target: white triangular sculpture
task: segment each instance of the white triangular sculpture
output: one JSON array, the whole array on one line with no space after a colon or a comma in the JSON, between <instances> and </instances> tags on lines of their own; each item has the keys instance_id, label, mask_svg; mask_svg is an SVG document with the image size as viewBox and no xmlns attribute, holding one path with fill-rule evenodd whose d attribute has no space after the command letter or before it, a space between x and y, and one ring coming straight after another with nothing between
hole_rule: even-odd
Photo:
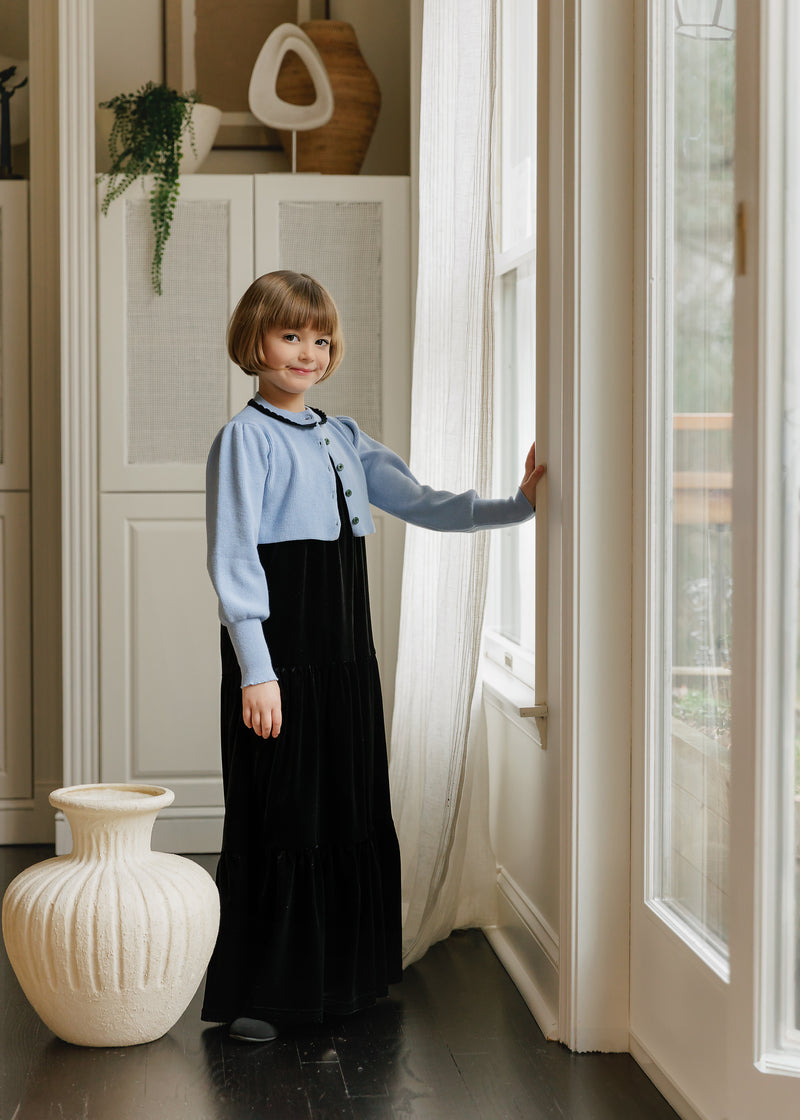
<instances>
[{"instance_id":1,"label":"white triangular sculpture","mask_svg":"<svg viewBox=\"0 0 800 1120\"><path fill-rule=\"evenodd\" d=\"M321 57L311 39L295 24L285 23L278 26L270 35L261 48L251 75L248 96L251 112L260 120L272 128L297 131L309 130L320 127L329 121L334 111L334 98L328 75ZM279 97L276 88L277 77L284 56L294 50L308 69L315 91L315 101L310 105L295 105Z\"/></svg>"}]
</instances>

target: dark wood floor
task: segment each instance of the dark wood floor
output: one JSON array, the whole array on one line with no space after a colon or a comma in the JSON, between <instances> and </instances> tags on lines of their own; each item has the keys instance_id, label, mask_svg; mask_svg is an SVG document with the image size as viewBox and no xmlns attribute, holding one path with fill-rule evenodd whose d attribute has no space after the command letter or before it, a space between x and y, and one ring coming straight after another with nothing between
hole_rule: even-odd
<instances>
[{"instance_id":1,"label":"dark wood floor","mask_svg":"<svg viewBox=\"0 0 800 1120\"><path fill-rule=\"evenodd\" d=\"M675 1120L675 1114L628 1055L574 1055L558 1044L545 1042L519 994L480 932L469 930L433 947L384 1001L371 1011L286 1034L273 1043L256 1046L229 1041L223 1029L200 1022L200 992L167 1036L146 1046L111 1049L85 1049L62 1043L47 1030L25 1000L3 952L0 967L2 1026L0 1033L0 1120L335 1120L660 1120ZM0 848L0 885L3 889L20 869L53 853L48 848ZM211 871L216 857L194 857Z\"/></svg>"}]
</instances>

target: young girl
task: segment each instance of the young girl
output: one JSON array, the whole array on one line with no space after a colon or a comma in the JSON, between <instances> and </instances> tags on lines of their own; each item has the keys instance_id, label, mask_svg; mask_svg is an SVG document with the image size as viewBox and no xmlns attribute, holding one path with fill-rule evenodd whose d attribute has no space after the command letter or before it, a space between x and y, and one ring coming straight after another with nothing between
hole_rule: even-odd
<instances>
[{"instance_id":1,"label":"young girl","mask_svg":"<svg viewBox=\"0 0 800 1120\"><path fill-rule=\"evenodd\" d=\"M321 1020L324 1013L350 1013L373 1004L401 975L400 855L391 815L381 693L370 622L364 537L374 531L369 503L414 524L438 530L469 531L521 522L532 516L537 483L546 467L535 467L534 448L528 453L523 483L514 498L482 501L474 491L456 495L419 484L400 457L366 435L350 417L329 417L305 404L306 391L332 374L343 358L343 342L337 310L327 290L305 274L279 270L256 279L239 302L228 329L228 349L233 362L259 378L259 393L216 437L209 456L207 482L208 564L220 605L222 656L221 731L226 813L217 879L221 900L221 928L208 973L202 1017L230 1023L230 1036L254 1042L275 1037L281 1024Z\"/></svg>"}]
</instances>

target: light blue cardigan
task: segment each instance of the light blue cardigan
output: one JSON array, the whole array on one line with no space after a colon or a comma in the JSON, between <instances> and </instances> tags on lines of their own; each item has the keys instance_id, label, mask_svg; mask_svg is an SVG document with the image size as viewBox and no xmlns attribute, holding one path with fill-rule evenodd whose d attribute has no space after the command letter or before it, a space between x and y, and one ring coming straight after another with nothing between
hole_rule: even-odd
<instances>
[{"instance_id":1,"label":"light blue cardigan","mask_svg":"<svg viewBox=\"0 0 800 1120\"><path fill-rule=\"evenodd\" d=\"M274 414L270 416L249 405L221 429L214 441L208 458L206 499L209 572L219 599L219 617L230 633L245 685L276 679L261 624L269 615L268 588L257 550L258 544L304 539L335 540L341 530L334 470L340 474L353 534L361 537L375 531L369 503L412 524L442 531L471 531L520 523L533 516L533 508L520 490L510 499L480 499L474 490L459 494L435 490L419 483L399 456L361 431L350 417L325 418L309 408L300 414L276 408L257 395L256 403Z\"/></svg>"}]
</instances>

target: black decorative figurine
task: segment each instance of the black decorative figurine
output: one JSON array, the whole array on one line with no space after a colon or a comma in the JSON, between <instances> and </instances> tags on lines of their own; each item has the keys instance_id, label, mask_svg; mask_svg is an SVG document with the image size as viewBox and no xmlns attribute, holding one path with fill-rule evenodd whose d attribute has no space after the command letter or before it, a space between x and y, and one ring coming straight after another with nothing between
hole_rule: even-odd
<instances>
[{"instance_id":1,"label":"black decorative figurine","mask_svg":"<svg viewBox=\"0 0 800 1120\"><path fill-rule=\"evenodd\" d=\"M10 101L15 92L27 84L27 77L10 88L6 85L13 77L17 69L15 65L0 71L0 179L7 179L20 178L20 176L15 176L12 171L10 125Z\"/></svg>"}]
</instances>

